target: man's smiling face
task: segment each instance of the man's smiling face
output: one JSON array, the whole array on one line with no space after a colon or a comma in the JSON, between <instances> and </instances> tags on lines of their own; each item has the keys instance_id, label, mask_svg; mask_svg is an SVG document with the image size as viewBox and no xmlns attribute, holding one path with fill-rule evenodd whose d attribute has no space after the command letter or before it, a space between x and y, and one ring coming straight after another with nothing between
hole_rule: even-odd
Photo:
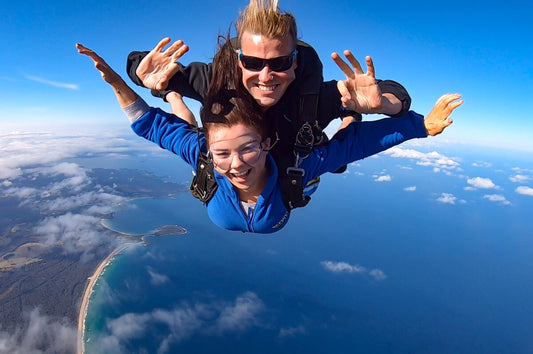
<instances>
[{"instance_id":1,"label":"man's smiling face","mask_svg":"<svg viewBox=\"0 0 533 354\"><path fill-rule=\"evenodd\" d=\"M274 71L267 65L259 71L254 71L244 68L240 60L239 63L243 75L242 80L244 85L260 106L265 110L276 104L281 98L289 86L295 78L295 71L297 64L295 60L289 69L279 72ZM291 37L288 35L278 38L268 38L264 36L245 31L241 38L241 50L243 55L248 56L265 59L271 59L290 55L293 51L295 46Z\"/></svg>"}]
</instances>

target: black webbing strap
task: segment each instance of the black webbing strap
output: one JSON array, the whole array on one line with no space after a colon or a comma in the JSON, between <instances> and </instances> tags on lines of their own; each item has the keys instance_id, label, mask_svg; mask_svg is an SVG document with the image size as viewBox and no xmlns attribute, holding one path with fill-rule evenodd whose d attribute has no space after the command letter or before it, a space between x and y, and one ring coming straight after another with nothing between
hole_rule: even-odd
<instances>
[{"instance_id":1,"label":"black webbing strap","mask_svg":"<svg viewBox=\"0 0 533 354\"><path fill-rule=\"evenodd\" d=\"M295 157L293 166L288 167L286 171L288 179L286 204L290 210L296 208L306 206L310 200L310 196L304 196L303 192L304 188L303 183L303 178L305 174L305 170L300 167L301 162L308 157L315 143L315 133L313 127L315 125L318 106L318 94L307 94L300 97L300 126L297 133L293 149Z\"/></svg>"}]
</instances>

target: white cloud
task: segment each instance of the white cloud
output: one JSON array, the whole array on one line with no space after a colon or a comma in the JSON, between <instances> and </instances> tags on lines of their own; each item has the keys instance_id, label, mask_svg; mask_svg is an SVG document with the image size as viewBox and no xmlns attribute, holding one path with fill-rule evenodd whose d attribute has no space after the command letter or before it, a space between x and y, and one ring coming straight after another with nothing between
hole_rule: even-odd
<instances>
[{"instance_id":1,"label":"white cloud","mask_svg":"<svg viewBox=\"0 0 533 354\"><path fill-rule=\"evenodd\" d=\"M321 263L324 268L329 271L337 273L339 272L358 273L362 273L366 271L366 268L362 267L358 265L351 265L345 262L322 261Z\"/></svg>"},{"instance_id":2,"label":"white cloud","mask_svg":"<svg viewBox=\"0 0 533 354\"><path fill-rule=\"evenodd\" d=\"M416 160L418 165L427 166L444 169L454 169L459 168L460 164L452 158L447 157L437 152L432 152L426 153L420 152L416 150L410 149L404 149L396 146L389 149L384 152L384 153L396 158L406 158Z\"/></svg>"},{"instance_id":3,"label":"white cloud","mask_svg":"<svg viewBox=\"0 0 533 354\"><path fill-rule=\"evenodd\" d=\"M373 269L369 271L364 267L359 265L352 265L348 263L344 262L322 261L321 264L325 270L335 273L345 273L368 274L376 280L379 281L385 280L387 277L383 271L379 269Z\"/></svg>"},{"instance_id":4,"label":"white cloud","mask_svg":"<svg viewBox=\"0 0 533 354\"><path fill-rule=\"evenodd\" d=\"M148 313L129 313L107 321L107 333L97 339L99 348L104 352L125 352L124 343L148 333L153 333L163 337L158 352L168 352L172 343L178 343L194 335L205 336L218 336L225 332L243 332L255 326L260 326L259 315L265 308L263 301L254 292L245 292L237 297L233 303L216 301L209 303L199 303L192 305L184 303L180 306L170 310L158 309Z\"/></svg>"},{"instance_id":5,"label":"white cloud","mask_svg":"<svg viewBox=\"0 0 533 354\"><path fill-rule=\"evenodd\" d=\"M467 180L467 183L472 186L476 188L485 189L497 189L498 187L494 184L490 178L475 177Z\"/></svg>"},{"instance_id":6,"label":"white cloud","mask_svg":"<svg viewBox=\"0 0 533 354\"><path fill-rule=\"evenodd\" d=\"M457 199L453 194L446 193L442 193L440 197L438 198L437 199L438 202L446 204L450 204L454 205Z\"/></svg>"},{"instance_id":7,"label":"white cloud","mask_svg":"<svg viewBox=\"0 0 533 354\"><path fill-rule=\"evenodd\" d=\"M40 194L39 190L34 188L28 187L13 187L5 190L5 194L16 197L21 199L25 199L30 198L36 196Z\"/></svg>"},{"instance_id":8,"label":"white cloud","mask_svg":"<svg viewBox=\"0 0 533 354\"><path fill-rule=\"evenodd\" d=\"M478 161L480 162L474 162L472 165L472 166L477 167L481 167L488 168L492 166L492 164L488 162L482 161Z\"/></svg>"},{"instance_id":9,"label":"white cloud","mask_svg":"<svg viewBox=\"0 0 533 354\"><path fill-rule=\"evenodd\" d=\"M65 320L56 320L40 313L39 309L35 309L26 315L28 322L27 330L16 329L13 333L4 332L0 332L0 352L5 353L18 354L35 353L33 354L56 353L75 353L77 346L77 329L67 324Z\"/></svg>"},{"instance_id":10,"label":"white cloud","mask_svg":"<svg viewBox=\"0 0 533 354\"><path fill-rule=\"evenodd\" d=\"M515 189L515 191L516 193L524 195L533 196L533 188L532 188L525 186L520 186Z\"/></svg>"},{"instance_id":11,"label":"white cloud","mask_svg":"<svg viewBox=\"0 0 533 354\"><path fill-rule=\"evenodd\" d=\"M495 202L499 202L505 205L509 205L511 204L503 195L497 194L492 194L490 195L484 195L483 199L484 198L487 199L490 201Z\"/></svg>"},{"instance_id":12,"label":"white cloud","mask_svg":"<svg viewBox=\"0 0 533 354\"><path fill-rule=\"evenodd\" d=\"M390 175L383 175L379 176L374 176L375 179L373 180L376 182L390 182L392 179Z\"/></svg>"},{"instance_id":13,"label":"white cloud","mask_svg":"<svg viewBox=\"0 0 533 354\"><path fill-rule=\"evenodd\" d=\"M412 192L416 191L417 187L415 186L410 186L405 188L404 187L404 191Z\"/></svg>"},{"instance_id":14,"label":"white cloud","mask_svg":"<svg viewBox=\"0 0 533 354\"><path fill-rule=\"evenodd\" d=\"M141 336L145 332L145 328L147 324L152 318L151 313L134 314L136 313L128 313L123 315L116 319L109 320L107 323L107 327L111 330L114 336L122 340L126 339L137 338Z\"/></svg>"},{"instance_id":15,"label":"white cloud","mask_svg":"<svg viewBox=\"0 0 533 354\"><path fill-rule=\"evenodd\" d=\"M114 207L126 200L126 198L108 193L89 191L78 195L74 195L66 197L60 197L44 202L41 207L54 212L64 212L80 208L84 208L84 213L91 215L104 215L109 213L114 210Z\"/></svg>"},{"instance_id":16,"label":"white cloud","mask_svg":"<svg viewBox=\"0 0 533 354\"><path fill-rule=\"evenodd\" d=\"M369 274L376 280L381 281L386 279L387 277L383 271L379 269L374 269L369 272Z\"/></svg>"},{"instance_id":17,"label":"white cloud","mask_svg":"<svg viewBox=\"0 0 533 354\"><path fill-rule=\"evenodd\" d=\"M305 335L307 332L304 326L300 325L299 326L286 328L281 328L279 332L278 337L283 338L290 337L294 337L298 335Z\"/></svg>"},{"instance_id":18,"label":"white cloud","mask_svg":"<svg viewBox=\"0 0 533 354\"><path fill-rule=\"evenodd\" d=\"M158 273L153 270L152 268L148 267L147 272L148 272L150 276L150 280L151 284L156 285L161 285L166 283L169 281L169 277L163 274Z\"/></svg>"},{"instance_id":19,"label":"white cloud","mask_svg":"<svg viewBox=\"0 0 533 354\"><path fill-rule=\"evenodd\" d=\"M517 167L513 167L512 170L516 172L518 174L529 173L533 172L533 170L525 168Z\"/></svg>"},{"instance_id":20,"label":"white cloud","mask_svg":"<svg viewBox=\"0 0 533 354\"><path fill-rule=\"evenodd\" d=\"M64 162L51 166L43 167L39 169L39 172L46 175L52 175L56 176L58 175L62 175L70 177L78 176L80 175L85 176L85 169L81 167L75 163L71 163Z\"/></svg>"},{"instance_id":21,"label":"white cloud","mask_svg":"<svg viewBox=\"0 0 533 354\"><path fill-rule=\"evenodd\" d=\"M509 177L509 179L513 182L519 183L523 183L529 181L530 179L530 177L523 175L517 174L517 175Z\"/></svg>"},{"instance_id":22,"label":"white cloud","mask_svg":"<svg viewBox=\"0 0 533 354\"><path fill-rule=\"evenodd\" d=\"M27 79L31 80L32 81L38 82L52 86L56 87L65 88L72 90L78 90L79 86L75 84L65 83L58 82L45 79L40 77L29 75L25 75Z\"/></svg>"},{"instance_id":23,"label":"white cloud","mask_svg":"<svg viewBox=\"0 0 533 354\"><path fill-rule=\"evenodd\" d=\"M102 245L111 247L116 246L115 242L120 242L114 237L110 237L109 232L101 227L100 218L91 215L75 214L69 212L63 215L47 217L43 220L34 228L34 232L42 237L45 244L49 245L62 247L65 254L77 254L82 253L87 256L93 251L98 251Z\"/></svg>"},{"instance_id":24,"label":"white cloud","mask_svg":"<svg viewBox=\"0 0 533 354\"><path fill-rule=\"evenodd\" d=\"M22 169L16 166L11 166L6 164L2 165L1 157L0 160L0 179L11 179L16 178L22 175L23 174Z\"/></svg>"},{"instance_id":25,"label":"white cloud","mask_svg":"<svg viewBox=\"0 0 533 354\"><path fill-rule=\"evenodd\" d=\"M235 331L243 331L257 324L257 314L261 312L264 308L264 304L254 292L247 292L237 298L234 305L228 305L221 311L216 323L216 328L218 332Z\"/></svg>"}]
</instances>

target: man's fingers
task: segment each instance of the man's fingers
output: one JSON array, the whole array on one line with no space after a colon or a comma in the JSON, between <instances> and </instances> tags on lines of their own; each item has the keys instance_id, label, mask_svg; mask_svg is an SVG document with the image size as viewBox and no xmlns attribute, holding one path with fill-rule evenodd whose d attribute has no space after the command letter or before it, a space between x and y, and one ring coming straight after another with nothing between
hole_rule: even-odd
<instances>
[{"instance_id":1,"label":"man's fingers","mask_svg":"<svg viewBox=\"0 0 533 354\"><path fill-rule=\"evenodd\" d=\"M174 54L177 50L184 45L183 41L181 40L177 40L179 41L176 41L163 52L164 55L170 56Z\"/></svg>"},{"instance_id":2,"label":"man's fingers","mask_svg":"<svg viewBox=\"0 0 533 354\"><path fill-rule=\"evenodd\" d=\"M162 83L163 82L165 86L165 89L168 84L168 80L174 76L180 69L180 66L176 63L171 64L173 65L168 65L168 66L165 71L164 75L161 79Z\"/></svg>"},{"instance_id":3,"label":"man's fingers","mask_svg":"<svg viewBox=\"0 0 533 354\"><path fill-rule=\"evenodd\" d=\"M459 100L454 102L450 105L450 107L452 111L464 103L464 101L463 100Z\"/></svg>"},{"instance_id":4,"label":"man's fingers","mask_svg":"<svg viewBox=\"0 0 533 354\"><path fill-rule=\"evenodd\" d=\"M343 96L348 96L349 98L349 91L344 80L341 80L337 82L337 86L338 90L342 97Z\"/></svg>"},{"instance_id":5,"label":"man's fingers","mask_svg":"<svg viewBox=\"0 0 533 354\"><path fill-rule=\"evenodd\" d=\"M435 103L435 107L438 107L446 112L448 117L452 112L452 111L464 103L464 101L460 99L463 97L459 94L445 94L438 99L436 105Z\"/></svg>"},{"instance_id":6,"label":"man's fingers","mask_svg":"<svg viewBox=\"0 0 533 354\"><path fill-rule=\"evenodd\" d=\"M155 52L161 52L163 49L171 40L169 37L165 37L159 42L153 50Z\"/></svg>"},{"instance_id":7,"label":"man's fingers","mask_svg":"<svg viewBox=\"0 0 533 354\"><path fill-rule=\"evenodd\" d=\"M375 69L372 58L370 56L366 56L365 58L367 66L367 75L371 76L371 77L375 78Z\"/></svg>"},{"instance_id":8,"label":"man's fingers","mask_svg":"<svg viewBox=\"0 0 533 354\"><path fill-rule=\"evenodd\" d=\"M343 59L341 59L339 55L335 52L331 54L331 57L334 61L336 63L346 76L348 78L354 78L354 73L353 71Z\"/></svg>"},{"instance_id":9,"label":"man's fingers","mask_svg":"<svg viewBox=\"0 0 533 354\"><path fill-rule=\"evenodd\" d=\"M186 53L189 51L189 48L186 44L185 46L182 42L183 45L178 48L171 56L173 62L175 62L180 58Z\"/></svg>"},{"instance_id":10,"label":"man's fingers","mask_svg":"<svg viewBox=\"0 0 533 354\"><path fill-rule=\"evenodd\" d=\"M351 52L352 51L346 50L345 49L344 54L348 60L352 65L354 69L356 74L364 74L364 73L360 64Z\"/></svg>"},{"instance_id":11,"label":"man's fingers","mask_svg":"<svg viewBox=\"0 0 533 354\"><path fill-rule=\"evenodd\" d=\"M436 104L440 104L447 105L456 100L460 99L461 97L461 95L456 93L454 94L445 94L440 97L439 98L436 103Z\"/></svg>"},{"instance_id":12,"label":"man's fingers","mask_svg":"<svg viewBox=\"0 0 533 354\"><path fill-rule=\"evenodd\" d=\"M166 89L168 85L167 81L168 81L166 77L161 77L161 79L156 83L155 88L157 90L162 90Z\"/></svg>"}]
</instances>

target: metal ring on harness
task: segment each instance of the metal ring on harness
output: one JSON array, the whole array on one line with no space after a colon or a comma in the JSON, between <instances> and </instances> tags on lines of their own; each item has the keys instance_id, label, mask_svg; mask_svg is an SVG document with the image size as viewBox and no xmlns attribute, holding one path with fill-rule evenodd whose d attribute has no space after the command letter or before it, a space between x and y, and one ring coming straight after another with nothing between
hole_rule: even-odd
<instances>
[{"instance_id":1,"label":"metal ring on harness","mask_svg":"<svg viewBox=\"0 0 533 354\"><path fill-rule=\"evenodd\" d=\"M296 166L299 166L302 160L308 157L312 149L314 142L314 137L313 130L309 122L305 122L300 128L297 134L296 139L294 146L294 153L296 157Z\"/></svg>"}]
</instances>

